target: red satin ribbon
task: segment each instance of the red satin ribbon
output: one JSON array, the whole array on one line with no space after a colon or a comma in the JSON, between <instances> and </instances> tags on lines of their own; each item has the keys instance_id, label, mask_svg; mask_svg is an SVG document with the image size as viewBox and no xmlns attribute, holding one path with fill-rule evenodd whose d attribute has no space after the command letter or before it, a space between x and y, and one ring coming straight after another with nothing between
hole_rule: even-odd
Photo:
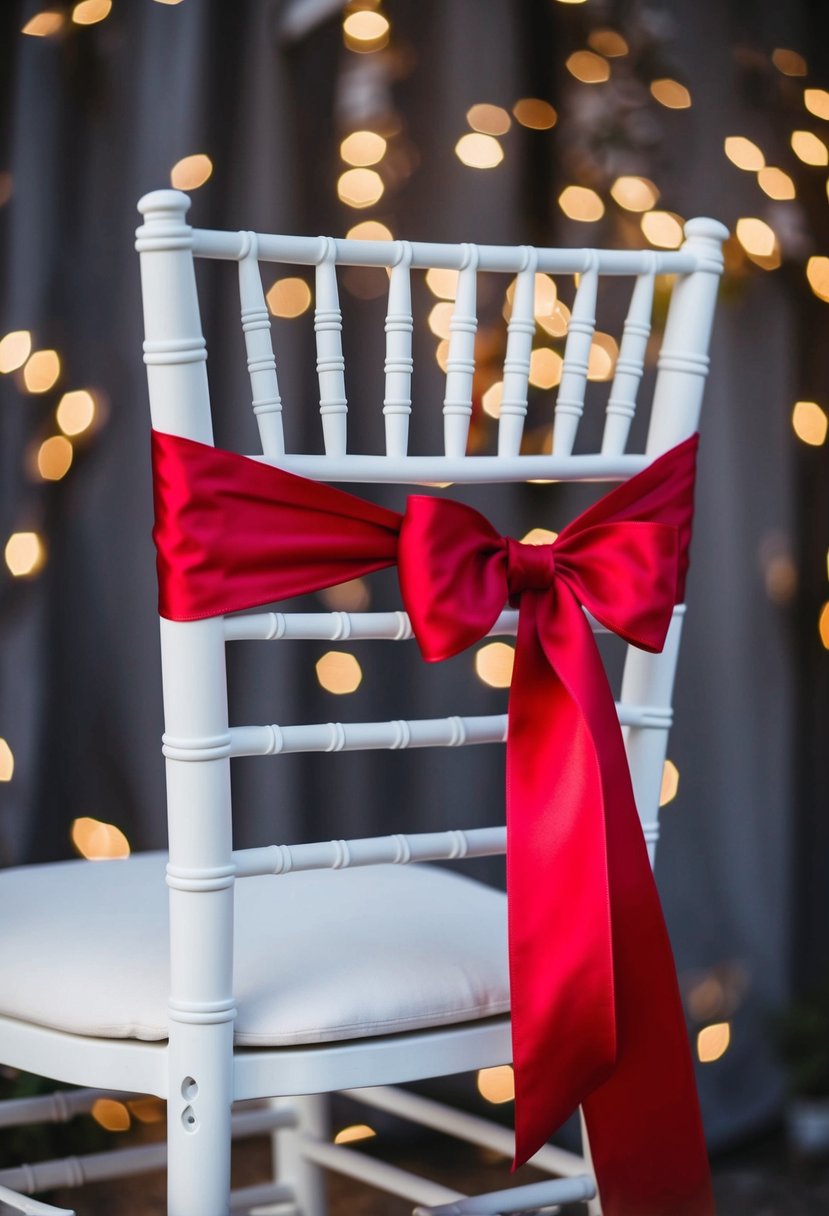
<instances>
[{"instance_id":1,"label":"red satin ribbon","mask_svg":"<svg viewBox=\"0 0 829 1216\"><path fill-rule=\"evenodd\" d=\"M662 649L674 606L683 599L693 502L696 436L680 444L576 518L550 546L530 546L499 535L477 511L448 499L411 495L404 517L341 491L180 437L152 434L161 615L187 621L268 603L397 564L403 600L424 658L439 661L484 638L508 599L520 608L515 665L509 703L507 762L509 952L516 1101L516 1164L527 1160L580 1103L583 1107L605 1216L712 1216L714 1207L687 1037L669 943L640 826L613 697L583 608L619 636L649 651Z\"/></svg>"}]
</instances>

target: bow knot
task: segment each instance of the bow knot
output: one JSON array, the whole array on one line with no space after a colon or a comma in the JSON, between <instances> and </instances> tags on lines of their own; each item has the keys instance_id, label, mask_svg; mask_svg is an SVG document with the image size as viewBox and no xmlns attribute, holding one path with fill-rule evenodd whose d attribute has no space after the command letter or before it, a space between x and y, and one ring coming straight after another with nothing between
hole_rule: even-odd
<instances>
[{"instance_id":1,"label":"bow knot","mask_svg":"<svg viewBox=\"0 0 829 1216\"><path fill-rule=\"evenodd\" d=\"M511 601L518 598L523 591L542 591L550 588L555 578L556 562L552 544L541 545L522 542L511 538L506 538L507 572L507 582Z\"/></svg>"}]
</instances>

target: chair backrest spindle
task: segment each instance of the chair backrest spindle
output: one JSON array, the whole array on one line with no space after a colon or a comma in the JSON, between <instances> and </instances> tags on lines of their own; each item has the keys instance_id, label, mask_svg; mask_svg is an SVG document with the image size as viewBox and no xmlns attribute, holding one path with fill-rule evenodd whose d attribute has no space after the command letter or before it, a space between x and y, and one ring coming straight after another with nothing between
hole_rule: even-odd
<instances>
[{"instance_id":1,"label":"chair backrest spindle","mask_svg":"<svg viewBox=\"0 0 829 1216\"><path fill-rule=\"evenodd\" d=\"M258 261L258 242L255 232L246 232L242 234L242 249L239 261L239 280L242 326L245 337L248 369L251 383L253 412L256 417L263 453L274 458L285 453L282 419L282 401L279 391L274 353L271 338L270 319L262 284Z\"/></svg>"},{"instance_id":2,"label":"chair backrest spindle","mask_svg":"<svg viewBox=\"0 0 829 1216\"><path fill-rule=\"evenodd\" d=\"M654 289L654 271L637 277L624 327L620 349L606 411L606 419L601 450L603 454L618 455L625 451L632 420L635 415L638 391L643 372L647 345L650 336Z\"/></svg>"},{"instance_id":3,"label":"chair backrest spindle","mask_svg":"<svg viewBox=\"0 0 829 1216\"><path fill-rule=\"evenodd\" d=\"M553 454L566 456L572 453L580 419L583 413L591 347L596 323L596 306L598 287L598 260L595 251L588 251L585 269L580 278L569 323L559 390L556 402L553 438Z\"/></svg>"},{"instance_id":4,"label":"chair backrest spindle","mask_svg":"<svg viewBox=\"0 0 829 1216\"><path fill-rule=\"evenodd\" d=\"M532 347L535 330L534 306L536 269L538 259L537 250L527 247L525 251L525 264L516 278L512 309L508 326L506 351L503 368L503 385L498 434L498 456L519 455L528 403L527 399Z\"/></svg>"},{"instance_id":5,"label":"chair backrest spindle","mask_svg":"<svg viewBox=\"0 0 829 1216\"><path fill-rule=\"evenodd\" d=\"M336 271L336 247L332 238L320 238L322 252L316 267L316 302L314 322L317 348L317 368L319 384L319 405L322 422L325 453L329 456L345 455L347 444L347 400L345 390L342 338L342 313L340 307Z\"/></svg>"},{"instance_id":6,"label":"chair backrest spindle","mask_svg":"<svg viewBox=\"0 0 829 1216\"><path fill-rule=\"evenodd\" d=\"M455 304L450 323L450 333L444 405L444 448L447 456L461 456L465 455L472 409L472 390L475 365L474 348L477 329L477 283L478 249L473 245L463 245L463 262L459 274Z\"/></svg>"},{"instance_id":7,"label":"chair backrest spindle","mask_svg":"<svg viewBox=\"0 0 829 1216\"><path fill-rule=\"evenodd\" d=\"M392 457L401 457L407 455L409 422L411 412L412 348L413 319L411 297L411 276L410 271L412 252L410 242L397 242L399 254L390 272L388 307L385 324L386 341L384 414L385 424L386 454Z\"/></svg>"}]
</instances>

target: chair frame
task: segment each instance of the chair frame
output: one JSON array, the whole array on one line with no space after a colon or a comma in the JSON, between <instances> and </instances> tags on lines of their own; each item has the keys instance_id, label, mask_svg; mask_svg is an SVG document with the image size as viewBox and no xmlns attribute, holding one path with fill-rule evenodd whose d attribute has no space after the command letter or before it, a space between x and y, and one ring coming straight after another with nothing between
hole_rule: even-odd
<instances>
[{"instance_id":1,"label":"chair frame","mask_svg":"<svg viewBox=\"0 0 829 1216\"><path fill-rule=\"evenodd\" d=\"M140 200L144 222L138 230L146 336L144 347L153 425L160 430L212 444L211 410L193 258L235 260L239 266L242 312L253 398L265 459L302 475L340 481L490 481L627 477L696 429L708 363L707 353L726 230L714 220L696 219L686 225L687 238L680 252L563 250L341 241L195 230L187 224L188 197L164 189ZM181 623L161 619L169 831L170 959L169 1040L162 1043L90 1039L0 1018L0 1057L16 1067L80 1085L157 1095L168 1103L168 1216L228 1216L231 1121L274 1133L280 1180L233 1198L233 1207L291 1201L307 1216L323 1213L321 1169L332 1168L438 1209L463 1197L329 1141L323 1094L359 1089L358 1100L510 1154L513 1137L502 1128L391 1087L403 1082L502 1064L511 1058L508 1016L428 1031L308 1047L236 1050L233 1044L233 901L235 880L285 869L503 852L503 829L354 842L233 851L229 761L232 756L276 751L483 741L504 737L504 719L448 719L435 723L384 723L357 728L328 724L334 735L305 737L318 728L230 727L227 712L225 649L228 641L252 637L406 637L404 614L319 614L303 620L276 612ZM285 455L281 436L281 403L258 262L303 263L316 266L318 372L325 455ZM346 455L346 407L336 274L337 264L384 265L390 270L385 399L386 455ZM411 267L455 268L460 274L448 359L444 456L418 457L406 455L411 393ZM683 610L679 607L662 655L628 652L619 708L643 828L652 860L658 835L659 785L671 719L671 701ZM556 407L555 448L549 456L519 456L534 322L531 314L534 274L580 273ZM475 318L475 274L485 269L514 273L518 281L508 335L498 457L467 456ZM610 399L601 454L571 455L583 403L598 275L635 275L636 283ZM644 363L655 274L676 274L659 363L645 456L626 456L624 449ZM585 1172L585 1158L547 1145L532 1163L569 1179ZM27 1192L42 1188L43 1177L30 1172L0 1171L0 1185ZM113 1174L149 1167L126 1150L108 1154ZM231 1114L234 1101L275 1099L266 1111ZM504 612L492 634L515 632L515 613ZM72 1184L91 1172L76 1163L59 1176Z\"/></svg>"}]
</instances>

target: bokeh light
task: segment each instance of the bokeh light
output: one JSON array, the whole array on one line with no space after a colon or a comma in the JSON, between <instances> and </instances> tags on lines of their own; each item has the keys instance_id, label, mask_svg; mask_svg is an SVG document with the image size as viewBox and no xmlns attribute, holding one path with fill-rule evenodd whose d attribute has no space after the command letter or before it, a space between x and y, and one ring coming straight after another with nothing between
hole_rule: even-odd
<instances>
[{"instance_id":1,"label":"bokeh light","mask_svg":"<svg viewBox=\"0 0 829 1216\"><path fill-rule=\"evenodd\" d=\"M111 1132L124 1132L128 1130L131 1124L130 1114L126 1105L119 1101L108 1098L97 1098L93 1104L90 1111L91 1116L101 1127Z\"/></svg>"},{"instance_id":2,"label":"bokeh light","mask_svg":"<svg viewBox=\"0 0 829 1216\"><path fill-rule=\"evenodd\" d=\"M73 821L70 832L72 843L80 855L90 861L125 859L130 855L130 845L124 833L115 825L89 817L82 817Z\"/></svg>"},{"instance_id":3,"label":"bokeh light","mask_svg":"<svg viewBox=\"0 0 829 1216\"><path fill-rule=\"evenodd\" d=\"M729 1048L731 1038L730 1025L727 1021L704 1026L697 1034L697 1057L701 1063L711 1063L721 1058Z\"/></svg>"},{"instance_id":4,"label":"bokeh light","mask_svg":"<svg viewBox=\"0 0 829 1216\"><path fill-rule=\"evenodd\" d=\"M610 65L604 57L592 51L581 50L575 52L569 56L565 63L567 70L578 80L583 83L590 84L603 83L609 79L611 72Z\"/></svg>"},{"instance_id":5,"label":"bokeh light","mask_svg":"<svg viewBox=\"0 0 829 1216\"><path fill-rule=\"evenodd\" d=\"M345 695L355 692L362 681L362 670L358 661L352 654L338 651L328 651L318 660L315 666L318 681L323 689L335 695Z\"/></svg>"},{"instance_id":6,"label":"bokeh light","mask_svg":"<svg viewBox=\"0 0 829 1216\"><path fill-rule=\"evenodd\" d=\"M80 0L72 10L72 22L81 25L92 25L104 20L112 10L112 0Z\"/></svg>"},{"instance_id":7,"label":"bokeh light","mask_svg":"<svg viewBox=\"0 0 829 1216\"><path fill-rule=\"evenodd\" d=\"M515 1085L513 1069L511 1065L502 1065L482 1069L477 1072L477 1088L482 1097L487 1101L493 1104L501 1104L515 1099Z\"/></svg>"},{"instance_id":8,"label":"bokeh light","mask_svg":"<svg viewBox=\"0 0 829 1216\"><path fill-rule=\"evenodd\" d=\"M36 460L37 468L40 475L44 480L57 481L63 478L71 467L73 456L73 448L71 442L63 435L56 435L48 438L41 443L38 450Z\"/></svg>"},{"instance_id":9,"label":"bokeh light","mask_svg":"<svg viewBox=\"0 0 829 1216\"><path fill-rule=\"evenodd\" d=\"M651 82L650 91L655 100L667 108L674 109L682 109L689 108L692 102L689 90L679 82L670 78L661 78Z\"/></svg>"},{"instance_id":10,"label":"bokeh light","mask_svg":"<svg viewBox=\"0 0 829 1216\"><path fill-rule=\"evenodd\" d=\"M390 241L394 239L391 230L384 224L376 220L366 220L353 225L346 233L347 239L357 240Z\"/></svg>"},{"instance_id":11,"label":"bokeh light","mask_svg":"<svg viewBox=\"0 0 829 1216\"><path fill-rule=\"evenodd\" d=\"M459 160L468 167L480 169L487 169L496 167L503 160L504 154L501 145L494 136L478 132L473 132L464 135L456 143L455 152Z\"/></svg>"},{"instance_id":12,"label":"bokeh light","mask_svg":"<svg viewBox=\"0 0 829 1216\"><path fill-rule=\"evenodd\" d=\"M564 188L560 195L558 200L560 208L568 218L581 222L595 222L603 216L605 210L603 201L595 191L589 188L573 185Z\"/></svg>"},{"instance_id":13,"label":"bokeh light","mask_svg":"<svg viewBox=\"0 0 829 1216\"><path fill-rule=\"evenodd\" d=\"M775 200L789 200L795 198L796 194L794 180L784 171L774 166L766 166L759 171L757 176L758 184L767 196Z\"/></svg>"},{"instance_id":14,"label":"bokeh light","mask_svg":"<svg viewBox=\"0 0 829 1216\"><path fill-rule=\"evenodd\" d=\"M782 74L789 76L805 76L808 72L808 66L804 57L794 50L785 48L776 48L773 52L771 57L774 65Z\"/></svg>"},{"instance_id":15,"label":"bokeh light","mask_svg":"<svg viewBox=\"0 0 829 1216\"><path fill-rule=\"evenodd\" d=\"M651 244L661 248L678 248L682 243L684 236L682 219L673 213L666 211L651 211L642 215L640 223L643 234Z\"/></svg>"},{"instance_id":16,"label":"bokeh light","mask_svg":"<svg viewBox=\"0 0 829 1216\"><path fill-rule=\"evenodd\" d=\"M559 384L561 380L563 364L562 356L547 346L532 350L530 360L529 383L535 387L543 389L549 389Z\"/></svg>"},{"instance_id":17,"label":"bokeh light","mask_svg":"<svg viewBox=\"0 0 829 1216\"><path fill-rule=\"evenodd\" d=\"M679 783L679 772L673 761L666 759L663 766L659 799L659 806L662 807L670 803L677 795Z\"/></svg>"},{"instance_id":18,"label":"bokeh light","mask_svg":"<svg viewBox=\"0 0 829 1216\"><path fill-rule=\"evenodd\" d=\"M26 390L35 395L49 391L57 381L60 375L61 366L58 354L55 350L47 349L35 351L29 358L23 368L23 379Z\"/></svg>"},{"instance_id":19,"label":"bokeh light","mask_svg":"<svg viewBox=\"0 0 829 1216\"><path fill-rule=\"evenodd\" d=\"M829 257L822 255L814 255L808 259L806 270L807 279L814 294L824 301L829 301Z\"/></svg>"},{"instance_id":20,"label":"bokeh light","mask_svg":"<svg viewBox=\"0 0 829 1216\"><path fill-rule=\"evenodd\" d=\"M312 301L312 294L309 285L302 279L298 277L285 277L275 281L266 294L266 301L270 311L273 316L284 318L294 318L306 312Z\"/></svg>"},{"instance_id":21,"label":"bokeh light","mask_svg":"<svg viewBox=\"0 0 829 1216\"><path fill-rule=\"evenodd\" d=\"M432 294L440 298L451 300L456 299L459 271L450 269L430 268L425 275L425 281Z\"/></svg>"},{"instance_id":22,"label":"bokeh light","mask_svg":"<svg viewBox=\"0 0 829 1216\"><path fill-rule=\"evenodd\" d=\"M792 416L792 426L797 437L804 443L810 446L820 446L824 444L829 430L829 418L823 408L817 403L813 401L797 401L793 407Z\"/></svg>"},{"instance_id":23,"label":"bokeh light","mask_svg":"<svg viewBox=\"0 0 829 1216\"><path fill-rule=\"evenodd\" d=\"M21 578L32 577L38 573L45 561L45 551L41 538L36 532L30 531L14 532L9 538L4 549L4 556L7 567L14 578Z\"/></svg>"},{"instance_id":24,"label":"bokeh light","mask_svg":"<svg viewBox=\"0 0 829 1216\"><path fill-rule=\"evenodd\" d=\"M759 171L765 166L765 157L761 149L754 142L743 136L729 136L724 139L724 148L727 158L738 168L748 171Z\"/></svg>"},{"instance_id":25,"label":"bokeh light","mask_svg":"<svg viewBox=\"0 0 829 1216\"><path fill-rule=\"evenodd\" d=\"M797 157L804 163L808 165L821 167L829 164L829 150L824 142L812 132L803 130L797 130L792 132L790 141L792 149Z\"/></svg>"},{"instance_id":26,"label":"bokeh light","mask_svg":"<svg viewBox=\"0 0 829 1216\"><path fill-rule=\"evenodd\" d=\"M341 158L347 163L356 167L365 167L379 163L385 154L387 147L387 140L381 135L371 130L358 130L353 132L342 141L340 147Z\"/></svg>"},{"instance_id":27,"label":"bokeh light","mask_svg":"<svg viewBox=\"0 0 829 1216\"><path fill-rule=\"evenodd\" d=\"M367 1124L355 1124L346 1127L337 1132L334 1138L334 1143L338 1145L348 1144L375 1137L377 1132Z\"/></svg>"},{"instance_id":28,"label":"bokeh light","mask_svg":"<svg viewBox=\"0 0 829 1216\"><path fill-rule=\"evenodd\" d=\"M492 642L482 646L475 654L475 671L481 681L491 687L498 688L504 688L509 687L511 681L514 662L514 647L506 643L500 642Z\"/></svg>"},{"instance_id":29,"label":"bokeh light","mask_svg":"<svg viewBox=\"0 0 829 1216\"><path fill-rule=\"evenodd\" d=\"M199 188L211 177L213 170L213 165L210 157L205 154L197 153L182 158L173 165L170 175L171 184L174 188L185 191L192 190Z\"/></svg>"},{"instance_id":30,"label":"bokeh light","mask_svg":"<svg viewBox=\"0 0 829 1216\"><path fill-rule=\"evenodd\" d=\"M610 192L616 203L625 210L637 212L644 212L654 207L659 198L659 191L652 181L644 177L628 175L623 175L616 179L611 187Z\"/></svg>"},{"instance_id":31,"label":"bokeh light","mask_svg":"<svg viewBox=\"0 0 829 1216\"><path fill-rule=\"evenodd\" d=\"M346 45L349 49L364 53L380 50L389 42L390 26L388 19L381 13L366 9L348 13L343 22L343 34Z\"/></svg>"},{"instance_id":32,"label":"bokeh light","mask_svg":"<svg viewBox=\"0 0 829 1216\"><path fill-rule=\"evenodd\" d=\"M610 28L599 28L592 31L588 37L588 43L591 49L608 58L621 57L629 54L629 46L624 37L617 31Z\"/></svg>"},{"instance_id":33,"label":"bokeh light","mask_svg":"<svg viewBox=\"0 0 829 1216\"><path fill-rule=\"evenodd\" d=\"M0 341L0 373L9 373L21 367L30 356L32 345L32 336L29 330L19 330L7 333Z\"/></svg>"},{"instance_id":34,"label":"bokeh light","mask_svg":"<svg viewBox=\"0 0 829 1216\"><path fill-rule=\"evenodd\" d=\"M817 88L808 88L804 90L804 104L806 109L815 116L824 120L829 120L829 91Z\"/></svg>"},{"instance_id":35,"label":"bokeh light","mask_svg":"<svg viewBox=\"0 0 829 1216\"><path fill-rule=\"evenodd\" d=\"M511 119L509 114L503 107L488 103L479 103L472 106L467 112L467 122L474 131L497 136L505 134L511 126Z\"/></svg>"},{"instance_id":36,"label":"bokeh light","mask_svg":"<svg viewBox=\"0 0 829 1216\"><path fill-rule=\"evenodd\" d=\"M65 18L62 12L51 10L44 10L31 17L22 28L21 32L27 35L39 37L47 37L52 36L59 32L63 26Z\"/></svg>"},{"instance_id":37,"label":"bokeh light","mask_svg":"<svg viewBox=\"0 0 829 1216\"><path fill-rule=\"evenodd\" d=\"M337 184L337 194L341 201L352 208L359 209L371 206L381 198L385 189L383 181L379 174L374 170L369 168L355 168L345 171L339 178Z\"/></svg>"},{"instance_id":38,"label":"bokeh light","mask_svg":"<svg viewBox=\"0 0 829 1216\"><path fill-rule=\"evenodd\" d=\"M513 115L518 123L527 128L534 130L544 130L551 129L557 121L557 114L554 108L549 102L536 98L522 98L517 101L513 107Z\"/></svg>"},{"instance_id":39,"label":"bokeh light","mask_svg":"<svg viewBox=\"0 0 829 1216\"><path fill-rule=\"evenodd\" d=\"M14 769L14 758L12 750L9 744L4 738L0 737L0 782L8 782L12 780Z\"/></svg>"},{"instance_id":40,"label":"bokeh light","mask_svg":"<svg viewBox=\"0 0 829 1216\"><path fill-rule=\"evenodd\" d=\"M96 413L96 404L93 395L87 390L74 390L63 394L56 410L56 421L63 434L69 436L74 436L82 433L90 427L95 419Z\"/></svg>"}]
</instances>

